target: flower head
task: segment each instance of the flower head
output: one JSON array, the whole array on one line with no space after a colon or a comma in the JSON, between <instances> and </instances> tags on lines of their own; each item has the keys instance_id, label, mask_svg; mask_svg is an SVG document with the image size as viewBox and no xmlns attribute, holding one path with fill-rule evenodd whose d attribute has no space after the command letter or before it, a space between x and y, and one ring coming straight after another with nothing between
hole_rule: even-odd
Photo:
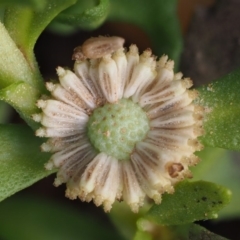
<instances>
[{"instance_id":1,"label":"flower head","mask_svg":"<svg viewBox=\"0 0 240 240\"><path fill-rule=\"evenodd\" d=\"M43 151L54 153L45 167L49 169L58 168L57 176L54 183L57 186L63 183L67 184L66 196L72 199L79 197L82 201L93 201L98 206L103 204L105 211L109 211L116 200L124 200L135 213L143 205L146 195L157 203L161 203L161 194L165 192L172 193L174 184L183 179L191 176L189 166L197 164L198 159L193 153L203 148L196 138L203 134L202 125L203 109L192 102L197 96L197 92L189 89L192 85L191 79L182 79L182 73L174 74L173 69L174 63L163 55L158 61L149 48L139 56L138 49L135 45L131 45L128 51L121 47L110 54L104 54L96 59L79 59L75 61L74 72L58 67L57 72L60 82L56 84L49 82L45 85L51 94L49 99L42 99L37 102L37 106L42 109L42 113L32 116L35 121L41 122L42 127L36 131L37 136L50 138L41 147Z\"/></svg>"}]
</instances>

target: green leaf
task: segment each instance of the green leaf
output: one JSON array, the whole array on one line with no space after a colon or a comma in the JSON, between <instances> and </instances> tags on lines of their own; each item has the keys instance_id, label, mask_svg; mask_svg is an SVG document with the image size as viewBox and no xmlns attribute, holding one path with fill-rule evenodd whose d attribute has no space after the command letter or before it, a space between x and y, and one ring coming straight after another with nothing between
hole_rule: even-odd
<instances>
[{"instance_id":1,"label":"green leaf","mask_svg":"<svg viewBox=\"0 0 240 240\"><path fill-rule=\"evenodd\" d=\"M40 75L34 73L21 51L18 48L9 35L2 23L0 23L0 89L0 100L4 101L11 105L18 111L20 115L31 127L35 129L38 125L31 119L31 115L37 112L38 110L34 103L39 99L40 95L46 91L41 77Z\"/></svg>"},{"instance_id":2,"label":"green leaf","mask_svg":"<svg viewBox=\"0 0 240 240\"><path fill-rule=\"evenodd\" d=\"M205 240L203 239L212 240L227 240L227 239L223 237L211 232L203 227L196 224L185 224L187 225L171 226L170 225L169 229L172 233L174 236L175 237L171 240L175 240L177 236L178 238L179 236L179 240L183 240L187 239L192 240Z\"/></svg>"},{"instance_id":3,"label":"green leaf","mask_svg":"<svg viewBox=\"0 0 240 240\"><path fill-rule=\"evenodd\" d=\"M137 214L133 213L125 202L115 202L109 214L109 216L113 223L121 234L123 236L127 239L133 239L134 235L136 231L136 223L137 219L138 219L144 215L149 207L146 203Z\"/></svg>"},{"instance_id":4,"label":"green leaf","mask_svg":"<svg viewBox=\"0 0 240 240\"><path fill-rule=\"evenodd\" d=\"M92 1L86 0L84 1L79 1L73 6L67 9L61 13L59 15L56 19L58 21L65 24L68 24L79 27L83 29L91 30L96 28L98 27L104 22L108 15L109 9L109 0L101 0L97 1L98 3L96 4L96 1Z\"/></svg>"},{"instance_id":5,"label":"green leaf","mask_svg":"<svg viewBox=\"0 0 240 240\"><path fill-rule=\"evenodd\" d=\"M75 3L78 0L49 0L42 10L37 12L32 9L27 7L13 6L6 9L4 19L4 23L12 38L23 53L33 70L37 72L38 70L37 65L34 58L33 51L34 46L38 38L42 32L51 21L62 11Z\"/></svg>"},{"instance_id":6,"label":"green leaf","mask_svg":"<svg viewBox=\"0 0 240 240\"><path fill-rule=\"evenodd\" d=\"M218 211L228 204L230 200L231 192L227 189L221 186L217 185L213 183L201 181L195 182L191 182L183 181L185 182L178 183L175 188L175 192L173 195L165 194L163 195L163 199L161 205L153 205L147 213L146 217L154 221L159 224L166 225L176 225L189 223L200 220L205 220L210 219L217 218Z\"/></svg>"},{"instance_id":7,"label":"green leaf","mask_svg":"<svg viewBox=\"0 0 240 240\"><path fill-rule=\"evenodd\" d=\"M52 172L44 170L44 163L46 163L50 157L49 154L40 152L40 146L43 141L39 138L35 137L33 131L27 127L23 125L0 125L0 191L0 201L23 189L31 185L44 177L48 176Z\"/></svg>"},{"instance_id":8,"label":"green leaf","mask_svg":"<svg viewBox=\"0 0 240 240\"><path fill-rule=\"evenodd\" d=\"M40 92L26 83L20 82L18 82L11 85L6 88L0 90L0 100L2 100L6 102L12 106L28 124L30 126L34 129L38 128L39 124L33 121L31 117L31 115L38 112L39 111L37 107L36 106L36 102L40 97Z\"/></svg>"},{"instance_id":9,"label":"green leaf","mask_svg":"<svg viewBox=\"0 0 240 240\"><path fill-rule=\"evenodd\" d=\"M145 235L149 240L157 239L168 240L201 240L205 239L212 240L226 240L226 238L224 238L211 232L204 228L196 224L190 223L192 224L186 224L167 226L158 225L144 218L142 218L137 221L138 231L136 232L134 240L146 240L144 239Z\"/></svg>"},{"instance_id":10,"label":"green leaf","mask_svg":"<svg viewBox=\"0 0 240 240\"><path fill-rule=\"evenodd\" d=\"M1 8L0 6L0 22L4 21L3 20L4 12L4 8Z\"/></svg>"},{"instance_id":11,"label":"green leaf","mask_svg":"<svg viewBox=\"0 0 240 240\"><path fill-rule=\"evenodd\" d=\"M0 21L0 77L0 88L2 88L8 86L13 83L18 81L22 81L31 84L33 84L35 80L32 71L25 58L21 51L18 48L15 43L9 35L9 34L2 23Z\"/></svg>"},{"instance_id":12,"label":"green leaf","mask_svg":"<svg viewBox=\"0 0 240 240\"><path fill-rule=\"evenodd\" d=\"M212 83L202 87L198 89L200 94L199 98L197 102L201 105L205 107L206 113L204 124L205 134L201 139L204 145L212 147L216 147L234 150L240 150L240 96L239 92L240 86L240 69L235 71Z\"/></svg>"},{"instance_id":13,"label":"green leaf","mask_svg":"<svg viewBox=\"0 0 240 240\"><path fill-rule=\"evenodd\" d=\"M112 226L108 225L95 216L94 216L82 211L76 211L76 208L72 208L66 205L40 198L33 197L32 195L17 195L8 199L0 204L0 233L1 239L10 240L78 240L99 240L101 239L105 240L110 239L118 240L122 239Z\"/></svg>"},{"instance_id":14,"label":"green leaf","mask_svg":"<svg viewBox=\"0 0 240 240\"><path fill-rule=\"evenodd\" d=\"M181 232L182 234L182 240L189 239L199 239L216 240L227 240L227 238L222 237L216 234L209 231L203 227L200 226L196 224L191 224L183 226L185 227L184 232L182 230L184 229L180 229L179 230L180 226L172 227L171 230L173 231L175 227L175 232L177 233ZM179 236L178 234L177 236ZM179 240L181 240L180 238Z\"/></svg>"},{"instance_id":15,"label":"green leaf","mask_svg":"<svg viewBox=\"0 0 240 240\"><path fill-rule=\"evenodd\" d=\"M138 230L135 235L133 239L134 240L153 240L152 236L147 232L142 231Z\"/></svg>"},{"instance_id":16,"label":"green leaf","mask_svg":"<svg viewBox=\"0 0 240 240\"><path fill-rule=\"evenodd\" d=\"M197 166L192 168L193 177L193 181L202 180L213 182L225 186L232 191L232 198L230 203L224 208L219 212L219 219L228 218L239 217L240 213L240 206L239 202L240 196L240 171L238 163L234 157L233 152L230 152L223 149L211 148L206 148L202 151L197 153L201 160Z\"/></svg>"},{"instance_id":17,"label":"green leaf","mask_svg":"<svg viewBox=\"0 0 240 240\"><path fill-rule=\"evenodd\" d=\"M37 10L42 10L45 6L47 2L47 0L20 0L22 1L16 0L1 0L0 5L0 7L5 6L18 5L20 6L34 8L32 9L39 11Z\"/></svg>"},{"instance_id":18,"label":"green leaf","mask_svg":"<svg viewBox=\"0 0 240 240\"><path fill-rule=\"evenodd\" d=\"M176 12L177 2L176 0L152 0L150 5L147 0L111 0L111 6L109 16L109 20L125 22L134 24L138 26L148 34L151 38L154 50L154 54L161 56L163 54L165 54L175 61L176 66L178 66L179 59L182 48L182 41L179 24Z\"/></svg>"}]
</instances>

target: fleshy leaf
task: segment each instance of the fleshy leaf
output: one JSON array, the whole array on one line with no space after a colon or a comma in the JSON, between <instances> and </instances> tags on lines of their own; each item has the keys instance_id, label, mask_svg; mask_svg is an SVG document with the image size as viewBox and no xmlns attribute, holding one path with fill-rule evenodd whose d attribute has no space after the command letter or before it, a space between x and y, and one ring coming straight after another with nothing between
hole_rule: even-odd
<instances>
[{"instance_id":1,"label":"fleshy leaf","mask_svg":"<svg viewBox=\"0 0 240 240\"><path fill-rule=\"evenodd\" d=\"M140 217L144 215L149 207L146 203L137 214L133 214L128 205L124 202L115 202L109 214L109 216L113 223L121 234L126 239L133 239L134 235L136 231L136 222Z\"/></svg>"},{"instance_id":2,"label":"fleshy leaf","mask_svg":"<svg viewBox=\"0 0 240 240\"><path fill-rule=\"evenodd\" d=\"M145 239L141 237L145 235L144 234L151 240L155 239L180 240L198 240L202 239L215 240L227 240L227 239L211 232L206 229L205 228L193 223L189 224L185 224L173 226L165 226L157 225L143 218L139 219L137 223L138 229L135 236L134 240L143 240Z\"/></svg>"},{"instance_id":3,"label":"fleshy leaf","mask_svg":"<svg viewBox=\"0 0 240 240\"><path fill-rule=\"evenodd\" d=\"M109 0L99 0L97 5L96 3L91 1L85 1L78 1L75 5L71 7L59 14L59 16L55 19L58 21L65 24L68 24L79 27L83 29L91 30L96 28L100 26L104 21L107 18L109 10Z\"/></svg>"},{"instance_id":4,"label":"fleshy leaf","mask_svg":"<svg viewBox=\"0 0 240 240\"><path fill-rule=\"evenodd\" d=\"M238 163L235 158L233 152L230 152L223 149L211 148L206 148L202 151L197 153L201 160L197 166L192 168L193 178L194 181L201 180L208 181L223 185L230 189L232 193L232 198L230 203L219 212L219 219L225 218L229 218L238 217L240 214L240 207L239 203L240 195L240 171Z\"/></svg>"},{"instance_id":5,"label":"fleshy leaf","mask_svg":"<svg viewBox=\"0 0 240 240\"><path fill-rule=\"evenodd\" d=\"M22 53L18 48L15 43L9 35L9 34L2 23L0 21L0 77L0 88L2 88L7 86L15 82L19 81L23 81L32 84L34 81L33 75L30 67L26 61Z\"/></svg>"},{"instance_id":6,"label":"fleshy leaf","mask_svg":"<svg viewBox=\"0 0 240 240\"><path fill-rule=\"evenodd\" d=\"M43 141L39 138L35 137L33 131L29 128L23 125L0 125L0 191L0 201L25 188L31 185L44 177L48 176L52 172L44 170L44 163L46 163L50 157L49 154L43 153L40 152L40 146Z\"/></svg>"},{"instance_id":7,"label":"fleshy leaf","mask_svg":"<svg viewBox=\"0 0 240 240\"><path fill-rule=\"evenodd\" d=\"M78 0L49 0L42 10L35 12L33 9L25 7L20 7L15 5L6 9L4 19L4 23L12 38L14 40L26 57L27 60L34 70L37 71L37 65L34 58L33 53L33 49L37 39L42 32L51 21L62 11L75 3Z\"/></svg>"},{"instance_id":8,"label":"fleshy leaf","mask_svg":"<svg viewBox=\"0 0 240 240\"><path fill-rule=\"evenodd\" d=\"M190 225L185 225L185 229L188 230L188 234L189 240L203 239L214 240L227 240L227 239L223 237L209 231L203 227L200 226L196 224L188 224ZM173 230L173 228L179 228L179 226L178 226L170 228ZM183 230L178 229L181 231Z\"/></svg>"},{"instance_id":9,"label":"fleshy leaf","mask_svg":"<svg viewBox=\"0 0 240 240\"><path fill-rule=\"evenodd\" d=\"M205 106L206 113L204 127L206 134L201 138L203 143L207 146L229 149L234 150L240 150L240 96L239 92L240 86L240 69L233 72L214 82L198 89L200 93L198 101L200 105Z\"/></svg>"},{"instance_id":10,"label":"fleshy leaf","mask_svg":"<svg viewBox=\"0 0 240 240\"><path fill-rule=\"evenodd\" d=\"M161 205L153 205L147 213L146 217L154 221L159 224L164 225L176 225L189 223L200 220L205 220L210 219L217 218L219 210L229 203L231 194L230 190L229 190L224 187L217 185L213 183L201 181L194 182L190 182L184 181L185 182L178 183L175 188L175 192L173 195L165 194L163 195L163 199Z\"/></svg>"},{"instance_id":11,"label":"fleshy leaf","mask_svg":"<svg viewBox=\"0 0 240 240\"><path fill-rule=\"evenodd\" d=\"M133 240L153 240L153 239L150 233L138 230L135 235Z\"/></svg>"},{"instance_id":12,"label":"fleshy leaf","mask_svg":"<svg viewBox=\"0 0 240 240\"><path fill-rule=\"evenodd\" d=\"M154 50L154 54L161 56L163 54L165 54L175 61L177 67L182 47L182 40L177 16L176 12L177 2L176 0L152 0L150 5L146 0L115 0L111 2L111 10L109 13L109 20L125 22L134 24L138 26L148 34L151 38Z\"/></svg>"},{"instance_id":13,"label":"fleshy leaf","mask_svg":"<svg viewBox=\"0 0 240 240\"><path fill-rule=\"evenodd\" d=\"M22 1L16 0L1 0L0 4L1 8L2 6L17 5L25 7L29 7L34 9L37 10L42 10L45 6L47 2L47 0L20 0Z\"/></svg>"},{"instance_id":14,"label":"fleshy leaf","mask_svg":"<svg viewBox=\"0 0 240 240\"><path fill-rule=\"evenodd\" d=\"M6 200L0 204L0 231L1 239L14 240L68 240L75 240L80 239L84 240L111 239L118 240L122 239L112 226L110 226L96 217L85 212L67 206L58 202L48 201L45 199L33 197L32 195L16 195Z\"/></svg>"},{"instance_id":15,"label":"fleshy leaf","mask_svg":"<svg viewBox=\"0 0 240 240\"><path fill-rule=\"evenodd\" d=\"M38 124L31 119L31 115L39 111L36 106L36 102L40 97L40 92L26 83L20 82L18 82L11 85L6 88L0 90L0 100L2 100L6 102L12 106L28 124L30 126L34 129L38 128Z\"/></svg>"}]
</instances>

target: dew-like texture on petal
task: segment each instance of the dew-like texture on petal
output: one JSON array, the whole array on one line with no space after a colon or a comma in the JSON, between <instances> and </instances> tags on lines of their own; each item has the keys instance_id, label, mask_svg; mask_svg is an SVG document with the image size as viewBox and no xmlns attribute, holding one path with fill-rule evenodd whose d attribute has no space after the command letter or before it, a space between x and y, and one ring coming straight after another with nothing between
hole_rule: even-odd
<instances>
[{"instance_id":1,"label":"dew-like texture on petal","mask_svg":"<svg viewBox=\"0 0 240 240\"><path fill-rule=\"evenodd\" d=\"M34 120L41 123L42 127L35 134L40 137L47 137L48 139L41 147L42 151L52 152L52 156L45 166L49 171L54 168L58 169L54 185L58 186L63 183L67 185L66 196L72 199L79 198L83 201L92 201L98 206L102 205L106 212L110 211L115 201L125 201L133 212L137 212L144 202L146 196L152 199L157 204L161 204L161 195L165 192L173 194L174 190L174 184L186 178L191 177L189 167L197 164L199 160L193 153L203 148L197 138L203 134L202 123L203 115L203 107L194 105L193 100L197 98L197 92L190 89L192 85L192 80L183 77L183 73L173 73L174 62L165 55L158 60L149 49L140 54L136 45L131 45L128 50L123 48L115 49L100 57L87 59L90 55L80 60L76 60L74 66L74 72L58 67L59 83L54 84L50 82L45 84L51 95L47 98L40 99L36 104L43 112L32 115Z\"/></svg>"}]
</instances>

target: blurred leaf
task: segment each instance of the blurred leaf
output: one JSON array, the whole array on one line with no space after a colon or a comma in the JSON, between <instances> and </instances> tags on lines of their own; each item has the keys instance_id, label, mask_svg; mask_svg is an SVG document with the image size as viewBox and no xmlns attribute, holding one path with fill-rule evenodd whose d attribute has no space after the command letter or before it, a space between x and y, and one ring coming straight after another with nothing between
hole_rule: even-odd
<instances>
[{"instance_id":1,"label":"blurred leaf","mask_svg":"<svg viewBox=\"0 0 240 240\"><path fill-rule=\"evenodd\" d=\"M91 30L96 28L100 26L104 21L107 17L109 10L109 0L104 0L92 1L86 0L84 1L78 0L78 2L73 6L60 13L56 19L56 20L61 22L62 23L68 24L80 27L80 28L85 29ZM98 2L97 4L95 3Z\"/></svg>"},{"instance_id":2,"label":"blurred leaf","mask_svg":"<svg viewBox=\"0 0 240 240\"><path fill-rule=\"evenodd\" d=\"M134 240L152 240L153 239L151 235L147 232L142 231L138 230L135 235L133 239Z\"/></svg>"},{"instance_id":3,"label":"blurred leaf","mask_svg":"<svg viewBox=\"0 0 240 240\"><path fill-rule=\"evenodd\" d=\"M201 181L195 182L191 182L183 181L185 182L178 183L175 188L175 192L173 195L165 194L163 196L162 203L159 205L154 204L147 213L146 217L155 222L159 224L166 225L174 225L190 223L195 221L208 219L217 218L218 211L228 204L230 200L231 192L227 189L221 186L217 185L213 183Z\"/></svg>"},{"instance_id":4,"label":"blurred leaf","mask_svg":"<svg viewBox=\"0 0 240 240\"><path fill-rule=\"evenodd\" d=\"M9 105L2 101L0 101L0 124L9 122L10 115L12 114L12 109Z\"/></svg>"},{"instance_id":5,"label":"blurred leaf","mask_svg":"<svg viewBox=\"0 0 240 240\"><path fill-rule=\"evenodd\" d=\"M0 19L1 23L3 20L4 12L4 8L2 7L0 7Z\"/></svg>"},{"instance_id":6,"label":"blurred leaf","mask_svg":"<svg viewBox=\"0 0 240 240\"><path fill-rule=\"evenodd\" d=\"M109 20L125 22L134 24L138 26L148 34L151 38L154 50L154 54L159 55L165 54L175 61L176 66L178 66L179 59L182 48L182 41L178 19L176 11L177 4L177 0L152 0L150 5L149 1L143 0L112 0L109 15Z\"/></svg>"},{"instance_id":7,"label":"blurred leaf","mask_svg":"<svg viewBox=\"0 0 240 240\"><path fill-rule=\"evenodd\" d=\"M17 195L8 199L0 204L0 238L6 240L46 240L89 240L120 240L120 237L113 227L106 224L95 217L77 210L76 209L67 207L59 202L52 202L26 195L20 196Z\"/></svg>"},{"instance_id":8,"label":"blurred leaf","mask_svg":"<svg viewBox=\"0 0 240 240\"><path fill-rule=\"evenodd\" d=\"M187 225L182 225L166 227L168 228L168 231L170 231L173 237L167 240L177 240L175 239L182 240L187 240L185 239L192 240L227 240L227 238L225 238L216 234L211 232L203 227L196 224L185 224Z\"/></svg>"},{"instance_id":9,"label":"blurred leaf","mask_svg":"<svg viewBox=\"0 0 240 240\"><path fill-rule=\"evenodd\" d=\"M47 0L20 0L22 1L16 0L1 0L0 3L1 8L3 6L10 6L17 5L27 7L25 6L32 8L36 10L42 10L45 6L47 2Z\"/></svg>"},{"instance_id":10,"label":"blurred leaf","mask_svg":"<svg viewBox=\"0 0 240 240\"><path fill-rule=\"evenodd\" d=\"M228 240L225 238L220 236L209 231L203 227L200 226L196 224L188 224L190 225L186 225L185 228L188 228L188 238L190 240L201 240L205 239L210 240ZM178 226L174 228L179 228L179 226ZM187 239L187 238L183 238L183 240Z\"/></svg>"},{"instance_id":11,"label":"blurred leaf","mask_svg":"<svg viewBox=\"0 0 240 240\"><path fill-rule=\"evenodd\" d=\"M138 230L136 233L134 240L146 240L144 239L145 235L149 240L158 240L156 239L163 240L201 240L205 239L212 240L226 240L226 238L219 236L196 224L190 223L192 224L183 224L179 225L167 226L158 225L146 219L142 218L137 221Z\"/></svg>"},{"instance_id":12,"label":"blurred leaf","mask_svg":"<svg viewBox=\"0 0 240 240\"><path fill-rule=\"evenodd\" d=\"M49 23L62 11L75 3L78 0L49 0L43 9L40 11L35 12L33 9L25 7L15 6L10 7L6 9L4 19L4 23L12 38L23 53L29 63L34 70L34 71L38 71L37 65L34 58L33 53L33 49L36 42L39 36Z\"/></svg>"},{"instance_id":13,"label":"blurred leaf","mask_svg":"<svg viewBox=\"0 0 240 240\"><path fill-rule=\"evenodd\" d=\"M27 127L22 125L0 125L0 191L0 201L23 189L31 185L44 177L48 176L52 172L44 170L44 163L46 163L50 157L49 154L43 153L40 152L40 146L43 141L39 138L35 137L33 131Z\"/></svg>"},{"instance_id":14,"label":"blurred leaf","mask_svg":"<svg viewBox=\"0 0 240 240\"><path fill-rule=\"evenodd\" d=\"M115 202L109 214L109 216L113 223L121 234L127 239L133 239L134 235L136 231L136 223L137 219L138 219L144 215L149 207L146 203L137 214L133 213L125 202Z\"/></svg>"},{"instance_id":15,"label":"blurred leaf","mask_svg":"<svg viewBox=\"0 0 240 240\"><path fill-rule=\"evenodd\" d=\"M0 90L0 100L2 100L6 102L12 106L28 124L30 126L34 129L38 128L39 124L33 121L31 117L31 115L39 111L37 107L36 106L36 102L40 97L40 92L35 89L26 83L20 82L18 82L11 85L6 88Z\"/></svg>"},{"instance_id":16,"label":"blurred leaf","mask_svg":"<svg viewBox=\"0 0 240 240\"><path fill-rule=\"evenodd\" d=\"M18 48L14 42L9 35L9 34L2 23L0 21L0 77L0 88L6 87L7 86L15 82L20 81L26 82L30 84L33 84L35 80L32 73L31 69L22 53Z\"/></svg>"},{"instance_id":17,"label":"blurred leaf","mask_svg":"<svg viewBox=\"0 0 240 240\"><path fill-rule=\"evenodd\" d=\"M198 103L205 107L206 113L204 125L205 133L206 133L201 139L206 146L223 148L227 149L236 150L240 150L240 96L239 92L240 86L240 69L233 72L214 82L198 89L200 94L198 101Z\"/></svg>"},{"instance_id":18,"label":"blurred leaf","mask_svg":"<svg viewBox=\"0 0 240 240\"><path fill-rule=\"evenodd\" d=\"M239 202L240 196L240 179L239 156L233 156L233 153L223 149L211 148L206 148L202 151L197 153L197 154L202 160L197 166L192 168L192 172L194 177L193 179L194 181L199 180L203 180L213 182L224 186L231 190L232 194L232 198L229 204L225 207L219 212L219 218L228 218L239 217L240 213L240 206ZM232 159L236 157L239 159Z\"/></svg>"},{"instance_id":19,"label":"blurred leaf","mask_svg":"<svg viewBox=\"0 0 240 240\"><path fill-rule=\"evenodd\" d=\"M230 157L229 152L224 149L216 148L205 147L202 151L194 153L202 160L197 164L197 166L192 167L193 178L190 180L196 181L201 180L205 180L211 182L215 182L219 184L225 184L219 182L222 178L226 171L228 172L228 167L226 170L225 168L225 162L231 162L231 158ZM225 176L229 177L228 173ZM234 166L231 167L234 168Z\"/></svg>"}]
</instances>

